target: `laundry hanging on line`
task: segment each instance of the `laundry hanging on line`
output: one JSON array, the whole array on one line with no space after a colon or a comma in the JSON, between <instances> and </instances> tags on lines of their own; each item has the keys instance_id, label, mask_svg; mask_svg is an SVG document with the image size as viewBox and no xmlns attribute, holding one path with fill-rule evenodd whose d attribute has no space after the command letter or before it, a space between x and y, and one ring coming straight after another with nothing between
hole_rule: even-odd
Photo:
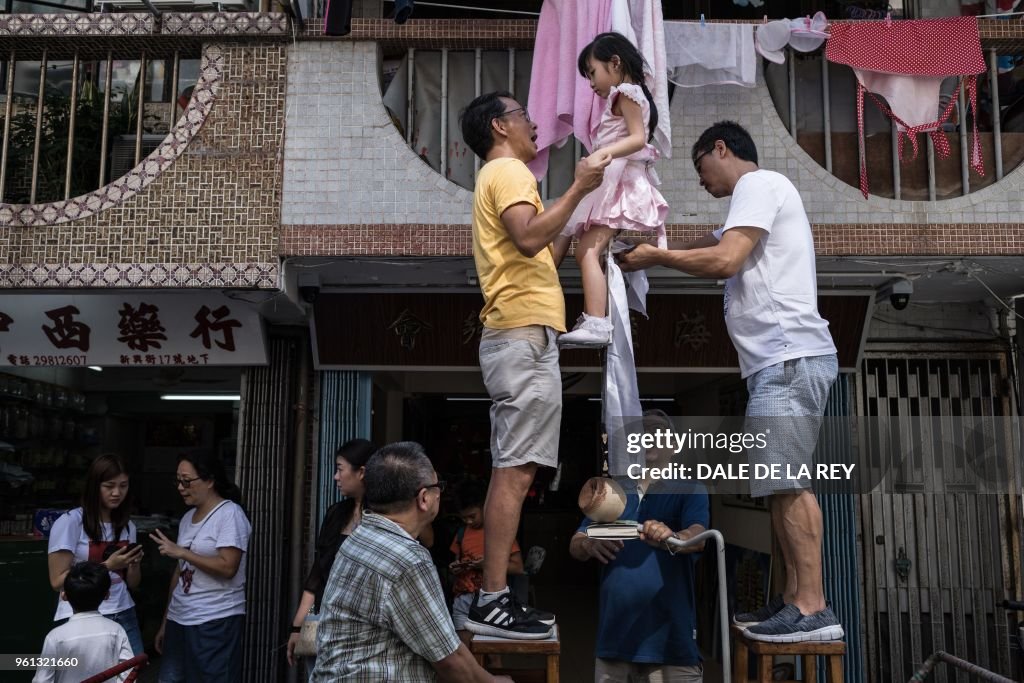
<instances>
[{"instance_id":1,"label":"laundry hanging on line","mask_svg":"<svg viewBox=\"0 0 1024 683\"><path fill-rule=\"evenodd\" d=\"M858 80L857 100L858 144L864 150L863 104L865 92L897 127L897 146L899 159L904 160L905 142L909 142L912 150L911 160L918 155L918 133L930 134L938 155L945 157L951 153L949 142L941 127L951 116L957 99L951 99L943 111L934 117L939 108L939 84L944 77L958 77L965 87L973 123L969 165L979 175L985 175L977 124L977 74L986 72L976 17L952 17L935 19L864 22L833 24L826 48L826 60L852 67ZM864 198L868 197L867 154L860 154L860 188ZM961 112L961 129L964 125L966 112ZM887 102L880 99L875 93L883 95Z\"/></svg>"},{"instance_id":2,"label":"laundry hanging on line","mask_svg":"<svg viewBox=\"0 0 1024 683\"><path fill-rule=\"evenodd\" d=\"M682 87L697 87L721 84L733 84L745 87L754 87L756 83L756 59L753 40L753 27L749 24L708 23L665 21L664 25L666 61L669 73L668 80Z\"/></svg>"}]
</instances>

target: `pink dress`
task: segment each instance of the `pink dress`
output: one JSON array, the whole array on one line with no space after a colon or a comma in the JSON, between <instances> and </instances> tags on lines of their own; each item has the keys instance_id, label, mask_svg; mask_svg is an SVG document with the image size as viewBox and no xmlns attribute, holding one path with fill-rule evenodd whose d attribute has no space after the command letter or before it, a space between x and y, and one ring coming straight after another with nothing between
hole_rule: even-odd
<instances>
[{"instance_id":1,"label":"pink dress","mask_svg":"<svg viewBox=\"0 0 1024 683\"><path fill-rule=\"evenodd\" d=\"M615 229L657 233L659 246L666 247L665 224L669 207L657 187L659 182L652 165L661 156L649 142L644 148L627 157L615 159L606 167L602 184L583 199L569 220L563 234L579 235L593 225L602 225ZM623 83L612 87L605 109L592 133L594 149L599 150L629 135L625 118L612 112L616 97L625 96L640 105L645 126L649 118L649 104L639 85Z\"/></svg>"}]
</instances>

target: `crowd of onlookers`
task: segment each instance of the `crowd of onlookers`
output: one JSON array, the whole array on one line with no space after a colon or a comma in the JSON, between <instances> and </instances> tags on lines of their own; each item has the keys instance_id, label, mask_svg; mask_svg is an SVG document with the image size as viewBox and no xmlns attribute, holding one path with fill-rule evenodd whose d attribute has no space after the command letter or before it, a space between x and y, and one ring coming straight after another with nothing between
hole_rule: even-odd
<instances>
[{"instance_id":1,"label":"crowd of onlookers","mask_svg":"<svg viewBox=\"0 0 1024 683\"><path fill-rule=\"evenodd\" d=\"M482 585L486 483L469 477L456 486L450 508L459 521L448 548L453 561L439 568L429 550L445 486L421 446L407 441L379 448L357 438L338 449L334 479L343 499L329 508L319 527L314 557L286 645L289 665L303 664L310 680L404 680L499 681L478 664L467 647L474 634L466 628L467 613ZM247 550L251 526L240 503L240 493L216 458L194 453L179 458L174 482L188 510L181 519L175 541L158 529L149 535L160 554L175 561L166 608L154 642L161 682L240 681ZM59 594L54 619L58 624L43 642L42 657L77 658L74 668L38 668L35 681L80 681L144 653L142 634L131 591L139 586L143 551L129 512L132 503L127 469L119 457L104 454L91 463L81 504L55 521L49 538L49 582ZM700 680L700 659L693 640L693 555L673 557L661 547L658 524L699 532L707 523L707 496L669 491L644 497L643 484L630 494L626 514L645 523L647 545L588 539L585 519L567 551L579 561L594 559L605 565L600 593L601 614L596 652L598 669L614 670L615 662L641 660L652 667L674 666L697 677L671 680ZM515 542L507 564L511 576L524 574L523 553ZM634 625L623 632L616 625L627 610Z\"/></svg>"}]
</instances>

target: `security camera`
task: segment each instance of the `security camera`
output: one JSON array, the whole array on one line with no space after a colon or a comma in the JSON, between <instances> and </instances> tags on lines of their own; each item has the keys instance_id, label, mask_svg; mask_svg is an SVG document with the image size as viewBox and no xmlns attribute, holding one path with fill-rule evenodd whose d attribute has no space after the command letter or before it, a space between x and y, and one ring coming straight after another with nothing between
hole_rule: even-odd
<instances>
[{"instance_id":1,"label":"security camera","mask_svg":"<svg viewBox=\"0 0 1024 683\"><path fill-rule=\"evenodd\" d=\"M314 304L316 301L320 292L320 283L319 276L315 273L301 273L298 278L297 286L299 294L302 300L309 304Z\"/></svg>"},{"instance_id":2,"label":"security camera","mask_svg":"<svg viewBox=\"0 0 1024 683\"><path fill-rule=\"evenodd\" d=\"M889 302L895 310L904 310L908 306L913 289L913 285L910 280L903 278L896 278L886 283L878 292L876 296L876 302L883 302L887 296Z\"/></svg>"}]
</instances>

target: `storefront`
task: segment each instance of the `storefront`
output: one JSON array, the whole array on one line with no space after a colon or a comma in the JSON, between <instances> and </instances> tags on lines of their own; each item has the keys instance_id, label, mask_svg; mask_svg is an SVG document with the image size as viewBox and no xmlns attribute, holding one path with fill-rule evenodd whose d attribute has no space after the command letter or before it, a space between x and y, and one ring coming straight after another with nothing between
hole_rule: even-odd
<instances>
[{"instance_id":1,"label":"storefront","mask_svg":"<svg viewBox=\"0 0 1024 683\"><path fill-rule=\"evenodd\" d=\"M170 566L144 534L156 528L176 531L178 519L185 509L173 483L179 454L201 451L217 454L235 476L242 368L267 364L263 325L255 306L218 292L176 293L118 293L6 295L0 307L0 480L0 574L9 591L8 608L21 619L22 628L5 630L0 637L0 651L35 653L50 627L57 598L47 579L47 537L51 523L66 510L79 506L89 462L102 453L114 453L124 459L130 473L133 515L146 555L143 564L143 584L134 594L146 643L150 643L162 617Z\"/></svg>"},{"instance_id":2,"label":"storefront","mask_svg":"<svg viewBox=\"0 0 1024 683\"><path fill-rule=\"evenodd\" d=\"M351 288L319 293L314 306L314 358L322 378L342 374L362 379L367 388L363 396L321 407L320 433L333 429L332 420L349 420L345 412L365 409L366 435L378 443L412 439L423 444L440 477L454 486L465 477L485 479L490 475L490 401L481 380L478 358L480 292L454 287L421 292L412 287ZM581 519L576 499L585 480L602 473L606 457L600 405L602 352L575 350L562 353L563 406L558 470L541 469L526 499L518 538L525 555L532 546L540 546L546 553L542 567L530 580L534 604L557 612L562 630L562 671L588 671L592 664L598 565L574 561L568 554L569 541ZM744 415L746 391L721 313L722 295L714 286L684 289L658 283L648 298L649 319L634 314L632 322L642 408L659 408L671 415L712 418ZM712 525L724 533L734 570L748 575L747 588L756 592L770 576L771 532L765 508L748 497L717 495L712 500ZM829 321L844 376L857 370L866 327L874 308L873 295L860 290L822 291L818 308ZM714 653L714 560L703 563L699 632L701 647ZM445 497L435 527L434 559L443 578L449 544L459 523L450 498ZM333 463L333 452L322 445L319 451L321 477ZM571 313L580 309L581 296L569 290L566 307Z\"/></svg>"}]
</instances>

